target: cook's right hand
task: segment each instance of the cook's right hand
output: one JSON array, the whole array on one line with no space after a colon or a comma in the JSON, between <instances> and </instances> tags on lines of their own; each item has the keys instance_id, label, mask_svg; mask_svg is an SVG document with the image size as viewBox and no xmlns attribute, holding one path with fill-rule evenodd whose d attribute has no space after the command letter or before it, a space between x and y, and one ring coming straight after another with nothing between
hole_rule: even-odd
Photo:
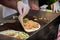
<instances>
[{"instance_id":1,"label":"cook's right hand","mask_svg":"<svg viewBox=\"0 0 60 40\"><path fill-rule=\"evenodd\" d=\"M25 4L21 1L20 0L17 4L17 7L19 12L22 17L25 17L28 13L30 9L29 5Z\"/></svg>"}]
</instances>

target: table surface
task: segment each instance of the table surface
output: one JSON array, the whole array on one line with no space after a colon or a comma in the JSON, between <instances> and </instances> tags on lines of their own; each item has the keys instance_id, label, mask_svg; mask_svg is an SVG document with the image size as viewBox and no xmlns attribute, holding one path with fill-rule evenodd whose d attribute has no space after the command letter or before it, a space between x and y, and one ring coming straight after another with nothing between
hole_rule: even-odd
<instances>
[{"instance_id":1,"label":"table surface","mask_svg":"<svg viewBox=\"0 0 60 40\"><path fill-rule=\"evenodd\" d=\"M45 26L47 24L53 20L60 15L60 13L59 14L56 14L56 13L54 14L54 13L40 12L40 11L30 11L29 14L26 17L37 22L41 25L41 27ZM11 29L12 30L22 31L25 32L23 28L17 19L16 22L13 23L7 23L1 26L0 26L0 31L9 30ZM14 39L16 40L19 40L14 38L11 38L6 36L2 36L2 35L0 35L0 40L8 40L8 38L10 38L10 40L14 40ZM29 35L32 35L34 32L28 33ZM45 19L40 19L40 18L46 18L46 20ZM38 20L34 20L34 19L38 19ZM5 20L6 21L6 20ZM26 32L27 33L27 32ZM4 39L3 39L4 38Z\"/></svg>"}]
</instances>

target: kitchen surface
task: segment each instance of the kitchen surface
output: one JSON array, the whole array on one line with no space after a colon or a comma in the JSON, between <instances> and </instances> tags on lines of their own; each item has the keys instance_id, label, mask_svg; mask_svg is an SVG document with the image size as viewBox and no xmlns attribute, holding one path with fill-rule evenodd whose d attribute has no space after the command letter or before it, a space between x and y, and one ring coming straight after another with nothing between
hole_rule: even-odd
<instances>
[{"instance_id":1,"label":"kitchen surface","mask_svg":"<svg viewBox=\"0 0 60 40\"><path fill-rule=\"evenodd\" d=\"M54 0L43 0L39 1L41 0L36 1L38 0L31 1L33 0L29 1L25 0L27 1L23 0L18 1L18 0L17 1L17 9L15 8L16 6L16 0L11 1L11 0L8 2L7 2L4 4L5 1L3 0L4 1L0 1L1 2L3 3L0 3L0 40L57 40L55 39L59 40L58 39L60 40L59 36L60 38L60 33L59 35L60 31L60 4L59 6L60 2L59 0L58 1ZM9 3L10 1L11 5L7 5L6 3L10 4ZM15 9L17 10L14 10Z\"/></svg>"},{"instance_id":2,"label":"kitchen surface","mask_svg":"<svg viewBox=\"0 0 60 40\"><path fill-rule=\"evenodd\" d=\"M41 25L41 27L39 30L54 20L53 20L56 19L57 17L60 16L60 13L57 14L56 13L54 14L54 13L50 13L50 12L44 12L44 11L34 11L34 10L30 10L29 13L25 18L27 18L36 22L38 22ZM31 37L33 34L36 33L38 30L34 32L27 32L23 28L18 19L16 18L16 19L13 19L13 16L16 16L16 15L10 15L9 17L6 17L3 21L1 20L3 24L3 25L0 25L0 31L4 31L4 30L16 30L16 31L22 31L25 32L30 35ZM5 38L5 36L3 36L3 38L5 38L7 40L8 37ZM4 39L2 39L2 36L0 36L2 40L4 40ZM4 23L5 21L6 23ZM14 40L14 37L13 40ZM8 18L6 19L6 18ZM37 19L35 20L35 19ZM10 18L11 17L11 18ZM14 21L15 20L15 21ZM14 22L13 21L14 21ZM10 37L9 37L10 38ZM12 38L11 38L12 39ZM16 39L17 40L17 39Z\"/></svg>"}]
</instances>

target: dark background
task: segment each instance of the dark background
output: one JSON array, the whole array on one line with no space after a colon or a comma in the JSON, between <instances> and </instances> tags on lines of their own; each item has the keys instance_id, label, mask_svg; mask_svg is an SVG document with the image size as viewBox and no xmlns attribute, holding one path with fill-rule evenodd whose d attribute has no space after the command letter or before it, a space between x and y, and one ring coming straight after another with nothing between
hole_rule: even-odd
<instances>
[{"instance_id":1,"label":"dark background","mask_svg":"<svg viewBox=\"0 0 60 40\"><path fill-rule=\"evenodd\" d=\"M51 9L50 6L52 4L57 1L55 0L38 0L39 4L39 7L45 4L49 6L48 7L47 9Z\"/></svg>"}]
</instances>

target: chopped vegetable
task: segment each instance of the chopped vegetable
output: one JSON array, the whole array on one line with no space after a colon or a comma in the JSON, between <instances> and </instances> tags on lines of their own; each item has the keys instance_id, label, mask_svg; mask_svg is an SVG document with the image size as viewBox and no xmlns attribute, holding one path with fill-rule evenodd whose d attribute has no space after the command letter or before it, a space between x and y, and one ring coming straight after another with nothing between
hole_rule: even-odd
<instances>
[{"instance_id":1,"label":"chopped vegetable","mask_svg":"<svg viewBox=\"0 0 60 40\"><path fill-rule=\"evenodd\" d=\"M39 19L35 19L33 20L37 20Z\"/></svg>"},{"instance_id":2,"label":"chopped vegetable","mask_svg":"<svg viewBox=\"0 0 60 40\"><path fill-rule=\"evenodd\" d=\"M52 12L52 10L46 9L46 12Z\"/></svg>"},{"instance_id":3,"label":"chopped vegetable","mask_svg":"<svg viewBox=\"0 0 60 40\"><path fill-rule=\"evenodd\" d=\"M22 20L24 21L23 22L25 23L29 20L26 18Z\"/></svg>"},{"instance_id":4,"label":"chopped vegetable","mask_svg":"<svg viewBox=\"0 0 60 40\"><path fill-rule=\"evenodd\" d=\"M23 32L10 30L7 30L5 31L0 32L0 34L6 35L12 37L13 37L20 39L25 40L30 37L29 36L27 33Z\"/></svg>"},{"instance_id":5,"label":"chopped vegetable","mask_svg":"<svg viewBox=\"0 0 60 40\"><path fill-rule=\"evenodd\" d=\"M32 29L37 28L39 27L39 23L35 22L31 20L29 20L25 23L24 24L24 28L28 30Z\"/></svg>"}]
</instances>

